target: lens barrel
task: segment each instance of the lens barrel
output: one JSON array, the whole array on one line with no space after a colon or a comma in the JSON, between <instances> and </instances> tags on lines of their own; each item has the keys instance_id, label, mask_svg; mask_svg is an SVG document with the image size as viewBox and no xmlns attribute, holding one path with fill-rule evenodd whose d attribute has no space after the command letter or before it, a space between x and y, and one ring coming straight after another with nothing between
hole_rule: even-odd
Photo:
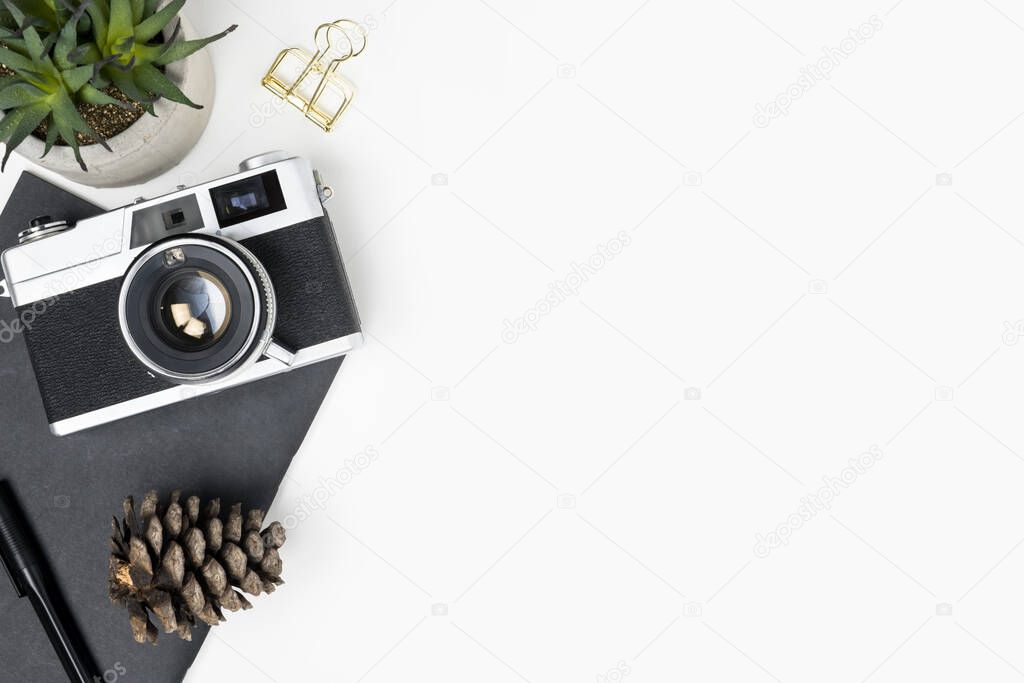
<instances>
[{"instance_id":1,"label":"lens barrel","mask_svg":"<svg viewBox=\"0 0 1024 683\"><path fill-rule=\"evenodd\" d=\"M208 383L227 379L255 363L269 345L276 318L276 300L272 284L265 268L253 254L235 241L201 234L156 242L138 257L126 274L121 287L119 310L121 333L136 358L158 376L178 384Z\"/></svg>"}]
</instances>

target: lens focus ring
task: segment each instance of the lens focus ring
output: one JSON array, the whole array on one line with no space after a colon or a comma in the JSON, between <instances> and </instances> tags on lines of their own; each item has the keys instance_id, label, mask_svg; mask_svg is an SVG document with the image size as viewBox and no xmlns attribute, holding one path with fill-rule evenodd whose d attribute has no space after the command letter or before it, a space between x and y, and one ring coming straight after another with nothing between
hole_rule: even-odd
<instances>
[{"instance_id":1,"label":"lens focus ring","mask_svg":"<svg viewBox=\"0 0 1024 683\"><path fill-rule=\"evenodd\" d=\"M232 244L246 260L251 267L263 296L264 306L264 312L267 322L264 332L257 344L262 353L270 343L276 323L277 308L276 297L272 282L264 265L248 249L237 243Z\"/></svg>"}]
</instances>

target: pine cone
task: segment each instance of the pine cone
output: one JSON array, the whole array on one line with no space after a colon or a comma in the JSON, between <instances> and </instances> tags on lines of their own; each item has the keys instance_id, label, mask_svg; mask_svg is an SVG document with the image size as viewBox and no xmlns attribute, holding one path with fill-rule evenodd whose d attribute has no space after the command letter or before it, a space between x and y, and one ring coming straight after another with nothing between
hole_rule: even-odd
<instances>
[{"instance_id":1,"label":"pine cone","mask_svg":"<svg viewBox=\"0 0 1024 683\"><path fill-rule=\"evenodd\" d=\"M128 610L135 641L157 643L157 627L150 621L149 614L154 614L166 633L177 633L183 640L191 640L192 627L199 621L213 626L225 620L224 612L252 608L251 604L238 589L253 596L272 592L281 584L282 562L278 549L285 543L285 529L277 521L263 529L264 512L255 508L243 518L241 504L232 505L226 520L222 520L220 500L214 499L200 512L200 499L193 495L182 503L180 491L172 492L168 505L160 506L158 492L150 491L144 498L137 518L133 497L125 498L123 523L113 518L108 592L112 601Z\"/></svg>"}]
</instances>

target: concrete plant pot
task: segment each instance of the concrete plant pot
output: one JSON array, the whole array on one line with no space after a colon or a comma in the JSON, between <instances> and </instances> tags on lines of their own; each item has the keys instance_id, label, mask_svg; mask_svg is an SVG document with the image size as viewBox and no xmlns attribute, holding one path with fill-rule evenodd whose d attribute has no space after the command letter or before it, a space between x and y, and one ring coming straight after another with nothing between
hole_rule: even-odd
<instances>
[{"instance_id":1,"label":"concrete plant pot","mask_svg":"<svg viewBox=\"0 0 1024 683\"><path fill-rule=\"evenodd\" d=\"M204 105L204 109L196 109L161 98L154 106L157 117L145 114L129 128L107 141L111 152L96 144L81 147L81 153L89 171L82 171L70 146L54 146L48 155L43 158L44 142L31 135L15 151L33 163L62 175L72 181L95 187L119 187L144 183L176 167L197 144L209 121L215 87L213 67L207 49L203 49L185 59L168 65L165 73L192 101ZM181 16L181 40L189 40L199 38L191 24Z\"/></svg>"}]
</instances>

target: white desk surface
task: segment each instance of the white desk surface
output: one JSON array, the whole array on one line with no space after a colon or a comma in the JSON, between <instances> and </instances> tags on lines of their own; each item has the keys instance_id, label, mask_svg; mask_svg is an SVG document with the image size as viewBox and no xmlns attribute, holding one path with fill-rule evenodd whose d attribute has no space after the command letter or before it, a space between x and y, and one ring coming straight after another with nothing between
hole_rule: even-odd
<instances>
[{"instance_id":1,"label":"white desk surface","mask_svg":"<svg viewBox=\"0 0 1024 683\"><path fill-rule=\"evenodd\" d=\"M187 681L461 681L891 681L1018 680L1024 673L1024 546L1024 201L1024 87L1024 10L1009 1L766 2L506 0L303 2L190 2L186 12L205 33L237 21L241 29L213 47L218 86L211 128L180 168L140 189L80 192L110 205L232 172L239 159L282 147L313 159L338 192L331 207L363 316L369 345L347 360L279 494L271 515L294 522L284 554L287 586L213 632ZM259 88L261 73L282 46L309 44L314 25L339 13L367 23L371 45L346 73L361 86L357 104L329 137ZM783 117L755 120L755 112L794 85L795 95ZM788 532L780 547L757 546L780 526ZM508 334L505 321L531 320L531 328ZM870 38L843 40L873 21ZM0 177L8 192L18 169Z\"/></svg>"}]
</instances>

